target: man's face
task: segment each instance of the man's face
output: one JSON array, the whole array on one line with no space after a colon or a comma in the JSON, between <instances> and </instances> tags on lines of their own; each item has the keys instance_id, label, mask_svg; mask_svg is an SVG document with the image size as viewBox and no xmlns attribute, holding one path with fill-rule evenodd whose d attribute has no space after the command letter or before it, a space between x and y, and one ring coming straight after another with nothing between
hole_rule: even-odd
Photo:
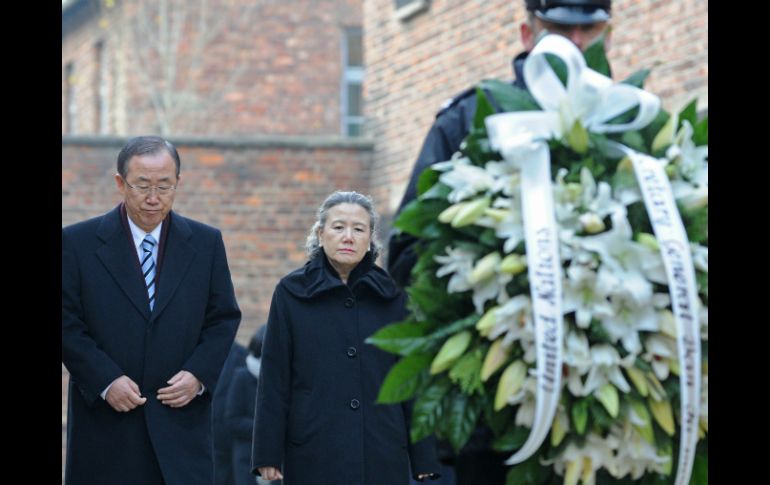
<instances>
[{"instance_id":1,"label":"man's face","mask_svg":"<svg viewBox=\"0 0 770 485\"><path fill-rule=\"evenodd\" d=\"M526 50L531 51L539 39L545 32L560 35L568 39L583 52L591 43L595 39L600 35L607 30L608 22L599 22L591 24L576 25L568 24L559 24L535 18L532 26L528 23L522 24L522 37ZM605 41L605 49L609 50L609 31Z\"/></svg>"},{"instance_id":2,"label":"man's face","mask_svg":"<svg viewBox=\"0 0 770 485\"><path fill-rule=\"evenodd\" d=\"M127 214L135 224L143 230L149 233L164 219L172 207L175 195L175 190L171 189L162 193L157 187L172 187L177 185L176 167L172 157L165 149L153 154L138 155L131 158L127 164L127 174L124 180L119 173L115 175L116 184L124 199ZM142 189L150 188L149 193L143 194Z\"/></svg>"}]
</instances>

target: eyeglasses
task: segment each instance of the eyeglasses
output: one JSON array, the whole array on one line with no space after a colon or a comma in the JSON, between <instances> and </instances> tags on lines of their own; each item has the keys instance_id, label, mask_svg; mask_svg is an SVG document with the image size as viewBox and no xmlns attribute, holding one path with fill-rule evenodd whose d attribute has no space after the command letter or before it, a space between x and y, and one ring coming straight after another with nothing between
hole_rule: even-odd
<instances>
[{"instance_id":1,"label":"eyeglasses","mask_svg":"<svg viewBox=\"0 0 770 485\"><path fill-rule=\"evenodd\" d=\"M128 183L126 179L122 177L127 186L131 189L137 192L142 195L147 196L151 194L155 189L158 196L163 196L171 194L172 192L176 190L176 186L149 186L137 185L135 186Z\"/></svg>"}]
</instances>

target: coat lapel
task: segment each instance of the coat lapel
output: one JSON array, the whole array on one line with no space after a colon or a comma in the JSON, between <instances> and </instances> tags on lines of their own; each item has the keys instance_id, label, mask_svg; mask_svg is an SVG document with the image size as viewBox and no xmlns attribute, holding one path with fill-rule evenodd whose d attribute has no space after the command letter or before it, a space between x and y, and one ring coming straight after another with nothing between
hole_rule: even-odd
<instances>
[{"instance_id":1,"label":"coat lapel","mask_svg":"<svg viewBox=\"0 0 770 485\"><path fill-rule=\"evenodd\" d=\"M150 323L155 320L168 304L184 277L189 266L192 262L196 252L188 240L192 236L192 232L184 219L172 212L170 220L171 222L158 278L155 306L151 316Z\"/></svg>"},{"instance_id":2,"label":"coat lapel","mask_svg":"<svg viewBox=\"0 0 770 485\"><path fill-rule=\"evenodd\" d=\"M131 302L146 319L150 318L149 303L146 289L143 283L141 272L136 262L137 256L128 239L122 227L120 219L119 208L105 215L97 231L98 236L105 244L96 250L97 256L101 261Z\"/></svg>"}]
</instances>

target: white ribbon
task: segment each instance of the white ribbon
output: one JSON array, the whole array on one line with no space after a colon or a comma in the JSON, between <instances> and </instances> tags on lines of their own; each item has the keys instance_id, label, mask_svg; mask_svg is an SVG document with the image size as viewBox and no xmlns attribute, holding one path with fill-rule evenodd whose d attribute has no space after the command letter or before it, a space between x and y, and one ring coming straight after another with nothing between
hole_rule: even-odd
<instances>
[{"instance_id":1,"label":"white ribbon","mask_svg":"<svg viewBox=\"0 0 770 485\"><path fill-rule=\"evenodd\" d=\"M561 392L563 324L561 307L562 299L562 273L558 251L558 233L554 215L550 168L549 138L562 138L578 119L588 131L608 133L640 129L652 121L659 111L660 103L658 97L630 85L614 84L612 80L587 67L580 51L566 38L549 34L541 40L529 55L524 66L524 78L532 94L544 111L503 113L485 118L490 144L508 161L520 167L522 179L522 209L535 328L537 355L537 385L534 423L525 444L505 462L515 465L532 456L541 445L551 427ZM697 438L698 409L700 386L700 342L697 332L696 299L689 282L695 282L686 238L665 232L667 239L660 244L668 253L666 263L679 331L679 358L686 364L680 378L682 382L682 413L684 425L676 484L686 484L691 472ZM568 75L566 89L547 62L546 54L553 54L566 63ZM608 124L610 120L636 106L639 108L635 119L623 124ZM679 230L684 231L671 196L668 212L673 226L677 220ZM654 209L645 194L645 202L653 220ZM631 158L646 160L640 153ZM646 170L646 163L633 164ZM670 186L665 178L665 186L670 194ZM687 284L678 284L683 277ZM656 227L655 232L667 230Z\"/></svg>"},{"instance_id":2,"label":"white ribbon","mask_svg":"<svg viewBox=\"0 0 770 485\"><path fill-rule=\"evenodd\" d=\"M689 483L696 450L700 412L701 360L699 306L695 276L687 234L676 206L671 186L661 161L616 144L631 160L643 195L645 206L660 248L666 270L677 330L677 343L680 366L680 419L681 425L679 455L675 485L685 485Z\"/></svg>"}]
</instances>

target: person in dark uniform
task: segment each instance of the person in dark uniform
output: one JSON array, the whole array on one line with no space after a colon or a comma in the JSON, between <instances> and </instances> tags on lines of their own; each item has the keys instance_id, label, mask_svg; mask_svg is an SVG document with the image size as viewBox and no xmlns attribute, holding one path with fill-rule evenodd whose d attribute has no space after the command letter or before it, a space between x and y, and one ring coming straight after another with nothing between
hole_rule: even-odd
<instances>
[{"instance_id":1,"label":"person in dark uniform","mask_svg":"<svg viewBox=\"0 0 770 485\"><path fill-rule=\"evenodd\" d=\"M234 439L225 422L225 414L228 392L232 384L236 370L246 366L246 357L249 352L246 347L234 341L219 377L218 383L212 399L212 434L214 461L214 485L232 485L234 482L232 465L233 457L232 443Z\"/></svg>"},{"instance_id":2,"label":"person in dark uniform","mask_svg":"<svg viewBox=\"0 0 770 485\"><path fill-rule=\"evenodd\" d=\"M611 0L525 0L529 18L520 26L520 34L525 50L513 59L513 69L516 77L512 84L523 89L527 89L523 75L524 62L538 40L547 33L562 35L570 40L583 51L601 34L605 33L605 48L609 47L609 27ZM416 188L418 178L424 169L436 163L449 160L469 133L476 110L476 86L464 91L447 102L439 112L423 143L405 192L395 217L417 197ZM466 445L456 457L448 447L441 447L439 455L441 459L454 464L456 473L457 485L493 485L505 483L506 466L504 462L508 455L490 451L492 432L485 427L477 428ZM392 233L388 243L387 270L400 287L407 287L410 282L410 273L417 260L413 247L416 240L412 235ZM492 105L499 111L492 97L487 93Z\"/></svg>"}]
</instances>

